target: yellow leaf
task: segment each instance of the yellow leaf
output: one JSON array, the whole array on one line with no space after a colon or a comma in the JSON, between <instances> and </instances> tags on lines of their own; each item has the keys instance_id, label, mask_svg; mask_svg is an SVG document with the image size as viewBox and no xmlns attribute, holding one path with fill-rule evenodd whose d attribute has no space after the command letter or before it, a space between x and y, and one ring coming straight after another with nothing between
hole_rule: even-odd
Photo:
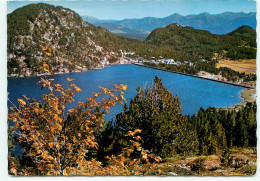
<instances>
[{"instance_id":1,"label":"yellow leaf","mask_svg":"<svg viewBox=\"0 0 260 181\"><path fill-rule=\"evenodd\" d=\"M79 87L75 86L75 88L76 92L80 92L81 90Z\"/></svg>"},{"instance_id":2,"label":"yellow leaf","mask_svg":"<svg viewBox=\"0 0 260 181\"><path fill-rule=\"evenodd\" d=\"M57 127L60 132L62 129L62 125L58 124Z\"/></svg>"},{"instance_id":3,"label":"yellow leaf","mask_svg":"<svg viewBox=\"0 0 260 181\"><path fill-rule=\"evenodd\" d=\"M13 120L13 122L17 122L17 118L13 118L12 122Z\"/></svg>"},{"instance_id":4,"label":"yellow leaf","mask_svg":"<svg viewBox=\"0 0 260 181\"><path fill-rule=\"evenodd\" d=\"M45 63L43 65L43 69L44 71L49 73L50 74L51 74L49 70L49 66Z\"/></svg>"},{"instance_id":5,"label":"yellow leaf","mask_svg":"<svg viewBox=\"0 0 260 181\"><path fill-rule=\"evenodd\" d=\"M21 130L25 130L26 126L24 125L23 124L20 128Z\"/></svg>"},{"instance_id":6,"label":"yellow leaf","mask_svg":"<svg viewBox=\"0 0 260 181\"><path fill-rule=\"evenodd\" d=\"M121 94L119 96L121 100L125 100L124 96Z\"/></svg>"},{"instance_id":7,"label":"yellow leaf","mask_svg":"<svg viewBox=\"0 0 260 181\"><path fill-rule=\"evenodd\" d=\"M17 99L20 104L24 106L25 104L26 106L26 102L22 99Z\"/></svg>"},{"instance_id":8,"label":"yellow leaf","mask_svg":"<svg viewBox=\"0 0 260 181\"><path fill-rule=\"evenodd\" d=\"M50 148L53 148L53 142L50 142L49 145Z\"/></svg>"},{"instance_id":9,"label":"yellow leaf","mask_svg":"<svg viewBox=\"0 0 260 181\"><path fill-rule=\"evenodd\" d=\"M68 81L71 82L75 79L67 78Z\"/></svg>"},{"instance_id":10,"label":"yellow leaf","mask_svg":"<svg viewBox=\"0 0 260 181\"><path fill-rule=\"evenodd\" d=\"M16 177L17 175L17 170L15 168L11 168L10 170Z\"/></svg>"},{"instance_id":11,"label":"yellow leaf","mask_svg":"<svg viewBox=\"0 0 260 181\"><path fill-rule=\"evenodd\" d=\"M95 97L99 97L97 96L100 94L92 92L92 93Z\"/></svg>"},{"instance_id":12,"label":"yellow leaf","mask_svg":"<svg viewBox=\"0 0 260 181\"><path fill-rule=\"evenodd\" d=\"M134 136L136 133L141 133L143 131L140 129L135 129L133 133Z\"/></svg>"},{"instance_id":13,"label":"yellow leaf","mask_svg":"<svg viewBox=\"0 0 260 181\"><path fill-rule=\"evenodd\" d=\"M121 160L121 161L125 161L125 159L122 155Z\"/></svg>"},{"instance_id":14,"label":"yellow leaf","mask_svg":"<svg viewBox=\"0 0 260 181\"><path fill-rule=\"evenodd\" d=\"M47 156L47 159L52 160L53 160L53 157L51 156Z\"/></svg>"},{"instance_id":15,"label":"yellow leaf","mask_svg":"<svg viewBox=\"0 0 260 181\"><path fill-rule=\"evenodd\" d=\"M42 45L39 46L44 50L49 50L47 49L49 48Z\"/></svg>"},{"instance_id":16,"label":"yellow leaf","mask_svg":"<svg viewBox=\"0 0 260 181\"><path fill-rule=\"evenodd\" d=\"M124 105L124 104L121 100L117 101L122 105Z\"/></svg>"},{"instance_id":17,"label":"yellow leaf","mask_svg":"<svg viewBox=\"0 0 260 181\"><path fill-rule=\"evenodd\" d=\"M162 161L161 157L157 156L153 159L156 159L154 160L158 162Z\"/></svg>"},{"instance_id":18,"label":"yellow leaf","mask_svg":"<svg viewBox=\"0 0 260 181\"><path fill-rule=\"evenodd\" d=\"M115 88L118 89L119 89L119 86L116 84L114 84Z\"/></svg>"},{"instance_id":19,"label":"yellow leaf","mask_svg":"<svg viewBox=\"0 0 260 181\"><path fill-rule=\"evenodd\" d=\"M125 92L127 89L127 85L123 84L121 84L120 86Z\"/></svg>"},{"instance_id":20,"label":"yellow leaf","mask_svg":"<svg viewBox=\"0 0 260 181\"><path fill-rule=\"evenodd\" d=\"M51 56L53 54L46 52L44 52L46 55Z\"/></svg>"},{"instance_id":21,"label":"yellow leaf","mask_svg":"<svg viewBox=\"0 0 260 181\"><path fill-rule=\"evenodd\" d=\"M75 88L76 93L77 92L80 92L81 90L79 87L74 84L71 84L70 86Z\"/></svg>"},{"instance_id":22,"label":"yellow leaf","mask_svg":"<svg viewBox=\"0 0 260 181\"><path fill-rule=\"evenodd\" d=\"M98 87L102 89L105 94L110 93L110 91L106 88L99 86Z\"/></svg>"}]
</instances>

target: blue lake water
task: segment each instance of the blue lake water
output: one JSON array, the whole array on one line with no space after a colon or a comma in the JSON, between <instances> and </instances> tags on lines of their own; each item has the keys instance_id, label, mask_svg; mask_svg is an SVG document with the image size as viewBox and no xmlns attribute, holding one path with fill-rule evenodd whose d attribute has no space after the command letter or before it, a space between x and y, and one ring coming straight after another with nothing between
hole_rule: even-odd
<instances>
[{"instance_id":1,"label":"blue lake water","mask_svg":"<svg viewBox=\"0 0 260 181\"><path fill-rule=\"evenodd\" d=\"M201 107L206 108L210 106L220 108L234 105L242 101L240 94L244 88L207 80L182 75L144 67L133 65L113 65L113 66L102 69L70 74L54 75L55 83L59 83L65 86L69 85L66 79L71 78L75 79L74 83L82 89L82 92L76 94L75 103L70 106L74 106L79 101L84 101L87 97L91 97L94 95L90 92L97 92L101 90L97 87L99 86L105 87L110 89L114 89L114 84L126 84L128 88L125 95L127 102L137 93L136 89L138 86L145 87L149 87L153 82L155 75L162 79L163 83L169 91L180 98L183 113L187 115L196 113ZM41 90L41 85L37 84L41 77L27 77L25 78L8 78L8 85L9 99L15 103L17 103L17 98L22 98L22 94L40 101L42 93L46 93L45 89ZM123 111L123 106L119 104L111 109L110 114L105 117L106 120L110 120L114 117L116 113Z\"/></svg>"}]
</instances>

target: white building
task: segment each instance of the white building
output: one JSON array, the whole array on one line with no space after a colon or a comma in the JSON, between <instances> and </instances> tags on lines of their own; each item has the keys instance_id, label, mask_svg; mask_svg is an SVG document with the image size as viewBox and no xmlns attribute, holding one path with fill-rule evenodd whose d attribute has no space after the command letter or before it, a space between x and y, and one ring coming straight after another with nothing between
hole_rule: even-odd
<instances>
[{"instance_id":1,"label":"white building","mask_svg":"<svg viewBox=\"0 0 260 181\"><path fill-rule=\"evenodd\" d=\"M161 62L167 64L175 64L175 61L172 59L162 59Z\"/></svg>"}]
</instances>

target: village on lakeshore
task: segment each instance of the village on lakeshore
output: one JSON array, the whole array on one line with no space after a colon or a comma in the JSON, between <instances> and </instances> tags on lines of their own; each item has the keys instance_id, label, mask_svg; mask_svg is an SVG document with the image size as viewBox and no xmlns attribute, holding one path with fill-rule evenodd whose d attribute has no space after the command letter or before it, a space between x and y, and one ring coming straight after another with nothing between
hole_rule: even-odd
<instances>
[{"instance_id":1,"label":"village on lakeshore","mask_svg":"<svg viewBox=\"0 0 260 181\"><path fill-rule=\"evenodd\" d=\"M257 79L256 2L247 0L204 1L200 0L166 1L81 1L63 1L34 2L28 1L8 1L6 21L7 25L7 65L8 97L5 101L7 105L7 124L5 134L8 147L5 157L8 162L6 171L9 176L122 176L240 176L254 176L257 172L257 98L256 87Z\"/></svg>"}]
</instances>

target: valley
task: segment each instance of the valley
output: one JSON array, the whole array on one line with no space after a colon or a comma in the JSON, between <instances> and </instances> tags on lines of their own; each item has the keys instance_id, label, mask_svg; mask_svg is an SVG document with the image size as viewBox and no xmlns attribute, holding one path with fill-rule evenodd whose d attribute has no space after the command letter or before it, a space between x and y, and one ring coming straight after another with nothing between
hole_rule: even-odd
<instances>
[{"instance_id":1,"label":"valley","mask_svg":"<svg viewBox=\"0 0 260 181\"><path fill-rule=\"evenodd\" d=\"M206 30L214 34L218 34L219 35L228 33L234 30L243 25L247 25L256 30L256 22L255 13L243 13L241 12L237 13L227 12L217 14L211 14L207 13L195 14L184 16L177 13L168 16L163 18L150 17L146 17L141 19L134 19L112 20L103 20L92 17L87 16L83 16L84 20L94 25L103 27L109 30L111 33L141 40L145 40L151 31L157 28L164 27L168 26L169 24L176 23L182 26L188 26L193 27L200 30Z\"/></svg>"},{"instance_id":2,"label":"valley","mask_svg":"<svg viewBox=\"0 0 260 181\"><path fill-rule=\"evenodd\" d=\"M108 30L93 25L86 22L76 13L68 9L64 9L46 4L32 4L16 10L8 15L8 76L26 76L41 75L42 73L39 69L44 58L40 45L50 48L52 52L52 56L48 57L48 63L53 73L65 73L83 71L96 68L102 68L105 64L118 62L118 58L122 57L120 50L133 53L130 58L136 59L142 57L148 61L153 57L173 58L174 60L182 62L189 61L200 66L207 67L215 66L214 59L224 58L228 58L232 60L243 59L252 59L256 57L256 33L254 29L248 26L242 26L235 30L225 35L216 35L207 31L195 29L191 27L184 27L176 23L168 25L164 28L160 28L153 30L144 42L111 34ZM204 59L208 61L199 62ZM20 19L16 19L19 15Z\"/></svg>"},{"instance_id":3,"label":"valley","mask_svg":"<svg viewBox=\"0 0 260 181\"><path fill-rule=\"evenodd\" d=\"M78 6L99 2L98 10L105 14L109 8L100 5L104 1L92 2L64 2L65 6L71 3L71 8L42 3L31 4L20 7L7 15L7 65L8 97L7 101L8 113L8 175L26 175L42 176L49 175L65 175L69 176L82 175L139 175L197 175L254 175L257 169L256 150L257 141L256 98L256 55L257 51L256 32L256 12L225 12L217 14L203 13L183 16L177 13L163 18L145 17L140 19L104 20L80 14L76 11L90 10L92 6ZM124 0L123 3L133 3Z\"/></svg>"}]
</instances>

